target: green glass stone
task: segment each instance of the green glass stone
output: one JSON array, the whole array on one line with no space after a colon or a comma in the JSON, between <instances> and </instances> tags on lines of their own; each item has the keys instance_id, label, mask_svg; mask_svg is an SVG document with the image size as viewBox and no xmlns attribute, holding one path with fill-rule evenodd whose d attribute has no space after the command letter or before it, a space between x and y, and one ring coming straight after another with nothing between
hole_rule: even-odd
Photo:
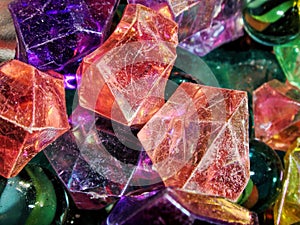
<instances>
[{"instance_id":1,"label":"green glass stone","mask_svg":"<svg viewBox=\"0 0 300 225\"><path fill-rule=\"evenodd\" d=\"M259 197L257 203L250 209L258 213L260 213L264 211L270 206L274 203L279 194L281 190L283 175L283 167L281 161L276 152L264 143L257 140L251 140L250 143L249 155L250 157L250 177L253 182L256 186L258 190Z\"/></svg>"},{"instance_id":2,"label":"green glass stone","mask_svg":"<svg viewBox=\"0 0 300 225\"><path fill-rule=\"evenodd\" d=\"M244 0L245 4L244 5L243 15L244 23L244 27L248 34L256 41L262 44L267 45L277 45L286 43L290 41L299 36L300 27L300 23L299 4L298 0Z\"/></svg>"},{"instance_id":3,"label":"green glass stone","mask_svg":"<svg viewBox=\"0 0 300 225\"><path fill-rule=\"evenodd\" d=\"M274 46L274 51L279 62L289 82L293 85L299 88L300 88L300 35L297 39L284 45Z\"/></svg>"}]
</instances>

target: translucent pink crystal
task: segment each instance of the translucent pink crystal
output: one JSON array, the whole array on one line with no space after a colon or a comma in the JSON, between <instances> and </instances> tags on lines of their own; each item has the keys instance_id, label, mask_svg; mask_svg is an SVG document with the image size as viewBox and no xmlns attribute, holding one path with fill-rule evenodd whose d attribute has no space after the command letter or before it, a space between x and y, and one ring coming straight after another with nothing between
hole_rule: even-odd
<instances>
[{"instance_id":1,"label":"translucent pink crystal","mask_svg":"<svg viewBox=\"0 0 300 225\"><path fill-rule=\"evenodd\" d=\"M135 125L141 125L147 122L152 116L164 103L164 88L176 57L177 35L177 24L173 21L166 18L160 14L144 6L140 5L129 4L126 8L122 19L114 32L106 42L99 48L85 58L78 71L79 76L78 80L80 84L79 91L79 101L81 106L94 111L105 117L130 126Z\"/></svg>"},{"instance_id":2,"label":"translucent pink crystal","mask_svg":"<svg viewBox=\"0 0 300 225\"><path fill-rule=\"evenodd\" d=\"M200 193L225 197L231 200L236 200L242 192L248 181L249 176L248 118L247 92L210 87L189 83L183 83L179 87L166 103L138 133L138 137L153 163L154 168L158 171L166 186L172 186L179 187L185 190L191 190Z\"/></svg>"},{"instance_id":3,"label":"translucent pink crystal","mask_svg":"<svg viewBox=\"0 0 300 225\"><path fill-rule=\"evenodd\" d=\"M300 90L294 86L287 83L282 83L277 80L272 80L255 90L253 96L254 115L255 123L255 136L266 143L274 149L286 151L289 147L300 135L300 120L299 116L300 110Z\"/></svg>"}]
</instances>

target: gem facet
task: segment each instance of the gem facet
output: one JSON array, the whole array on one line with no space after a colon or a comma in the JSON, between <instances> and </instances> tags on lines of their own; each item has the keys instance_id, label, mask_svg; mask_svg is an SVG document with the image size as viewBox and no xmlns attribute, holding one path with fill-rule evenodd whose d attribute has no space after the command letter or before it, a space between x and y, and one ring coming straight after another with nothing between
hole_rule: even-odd
<instances>
[{"instance_id":1,"label":"gem facet","mask_svg":"<svg viewBox=\"0 0 300 225\"><path fill-rule=\"evenodd\" d=\"M285 225L292 224L296 224L300 222L300 184L300 138L298 138L294 144L290 148L286 154L284 161L285 163L285 174L284 178L283 189L274 207L275 224L278 225L280 224Z\"/></svg>"},{"instance_id":2,"label":"gem facet","mask_svg":"<svg viewBox=\"0 0 300 225\"><path fill-rule=\"evenodd\" d=\"M299 37L293 41L288 43L284 45L279 45L274 47L274 51L279 62L289 82L300 89L300 34Z\"/></svg>"},{"instance_id":3,"label":"gem facet","mask_svg":"<svg viewBox=\"0 0 300 225\"><path fill-rule=\"evenodd\" d=\"M181 188L185 190L191 190L200 193L224 197L236 201L247 184L249 177L248 132L248 117L247 96L245 92L217 88L188 83L182 83L166 103L138 133L138 137L153 163L153 165L162 178L166 186L173 186Z\"/></svg>"},{"instance_id":4,"label":"gem facet","mask_svg":"<svg viewBox=\"0 0 300 225\"><path fill-rule=\"evenodd\" d=\"M4 64L0 68L0 137L0 175L7 177L15 176L34 156L58 137L68 130L69 126L66 114L65 97L62 77L54 77L40 71L31 66L16 60L12 60Z\"/></svg>"},{"instance_id":5,"label":"gem facet","mask_svg":"<svg viewBox=\"0 0 300 225\"><path fill-rule=\"evenodd\" d=\"M81 107L77 107L69 119L72 125L72 130L66 133L45 149L44 152L58 175L69 191L77 207L84 209L100 209L114 202L121 196L132 189L133 186L149 186L161 182L160 177L151 168L151 164L149 164L149 157L143 154L139 140L132 134L130 128L120 124L115 123Z\"/></svg>"},{"instance_id":6,"label":"gem facet","mask_svg":"<svg viewBox=\"0 0 300 225\"><path fill-rule=\"evenodd\" d=\"M108 33L114 12L115 8L119 1L117 0L104 1L78 0L57 1L53 0L49 1L43 1L31 0L27 1L21 0L17 0L10 3L9 8L12 14L15 25L18 38L18 45L17 58L22 61L30 64L43 71L52 70L71 76L75 77L76 70L82 58L101 44L105 39Z\"/></svg>"},{"instance_id":7,"label":"gem facet","mask_svg":"<svg viewBox=\"0 0 300 225\"><path fill-rule=\"evenodd\" d=\"M167 188L166 190L146 192L142 194L133 194L122 198L116 205L108 217L105 224L108 225L118 224L122 225L137 224L143 224L147 225L154 224L183 224L187 225L198 224L228 224L251 225L258 224L258 219L255 213L251 212L244 208L219 197L215 197L196 194L191 192L187 192L176 189Z\"/></svg>"},{"instance_id":8,"label":"gem facet","mask_svg":"<svg viewBox=\"0 0 300 225\"><path fill-rule=\"evenodd\" d=\"M214 49L221 45L234 40L242 36L244 32L243 31L242 15L241 4L240 0L235 1L227 0L222 0L219 7L215 7L215 12L219 13L216 13L211 20L210 26L201 29L183 40L181 40L179 45L183 48L197 55L201 56L205 55Z\"/></svg>"},{"instance_id":9,"label":"gem facet","mask_svg":"<svg viewBox=\"0 0 300 225\"><path fill-rule=\"evenodd\" d=\"M94 111L105 117L130 126L135 125L139 126L147 122L152 116L164 103L164 89L169 75L176 57L177 33L177 23L164 17L160 14L144 6L140 5L129 4L126 8L121 21L114 32L103 45L85 58L78 71L79 77L79 102L81 106Z\"/></svg>"},{"instance_id":10,"label":"gem facet","mask_svg":"<svg viewBox=\"0 0 300 225\"><path fill-rule=\"evenodd\" d=\"M253 96L253 101L255 125L255 136L265 142L273 149L286 151L289 147L296 139L300 134L300 120L299 116L300 108L300 90L293 86L286 83L282 83L277 80L273 80L266 83L254 91Z\"/></svg>"}]
</instances>

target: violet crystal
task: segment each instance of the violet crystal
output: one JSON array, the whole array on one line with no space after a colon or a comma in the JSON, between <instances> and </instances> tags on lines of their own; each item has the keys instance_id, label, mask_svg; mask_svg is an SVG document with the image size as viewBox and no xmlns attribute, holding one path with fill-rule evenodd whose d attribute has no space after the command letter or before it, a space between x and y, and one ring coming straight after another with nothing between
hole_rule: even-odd
<instances>
[{"instance_id":1,"label":"violet crystal","mask_svg":"<svg viewBox=\"0 0 300 225\"><path fill-rule=\"evenodd\" d=\"M161 182L159 175L152 170L150 158L144 153L140 143L130 128L113 122L78 106L73 113L70 118L72 129L61 137L44 151L50 162L60 178L70 193L77 207L84 209L100 209L115 201L122 195L135 188L154 185Z\"/></svg>"},{"instance_id":2,"label":"violet crystal","mask_svg":"<svg viewBox=\"0 0 300 225\"><path fill-rule=\"evenodd\" d=\"M65 74L74 74L82 58L101 44L105 39L109 30L115 8L119 1L117 0L104 1L76 0L52 0L48 1L30 0L17 0L10 3L9 8L12 14L17 34L18 40L17 58L34 66L43 71L52 70ZM73 75L73 82L76 77Z\"/></svg>"},{"instance_id":3,"label":"violet crystal","mask_svg":"<svg viewBox=\"0 0 300 225\"><path fill-rule=\"evenodd\" d=\"M150 225L154 224L161 225L168 225L179 224L183 225L202 224L224 224L247 225L251 225L258 224L258 219L256 214L240 206L219 197L206 196L180 190L168 188L160 191L156 190L145 192L141 194L137 193L133 193L130 195L122 198L116 205L103 225L128 225L137 224Z\"/></svg>"}]
</instances>

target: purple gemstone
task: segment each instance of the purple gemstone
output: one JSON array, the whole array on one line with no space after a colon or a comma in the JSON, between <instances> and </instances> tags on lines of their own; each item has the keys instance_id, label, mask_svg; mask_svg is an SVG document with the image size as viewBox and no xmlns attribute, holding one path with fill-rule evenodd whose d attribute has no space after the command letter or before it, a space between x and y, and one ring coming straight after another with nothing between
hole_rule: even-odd
<instances>
[{"instance_id":1,"label":"purple gemstone","mask_svg":"<svg viewBox=\"0 0 300 225\"><path fill-rule=\"evenodd\" d=\"M108 34L114 11L119 0L102 1L98 0L94 1L88 0L58 0L56 1L52 0L48 1L44 0L17 0L10 3L9 7L14 21L18 39L18 45L16 58L32 65L43 71L50 70L54 70L63 74L75 74L77 68L82 58L95 49L103 42Z\"/></svg>"},{"instance_id":2,"label":"purple gemstone","mask_svg":"<svg viewBox=\"0 0 300 225\"><path fill-rule=\"evenodd\" d=\"M242 17L241 6L241 1L227 0L223 0L221 5L220 12L212 20L211 26L208 27L195 33L184 40L181 41L179 45L183 48L197 55L201 56L205 55L214 49L225 43L232 41L240 37L244 34L243 29Z\"/></svg>"},{"instance_id":3,"label":"purple gemstone","mask_svg":"<svg viewBox=\"0 0 300 225\"><path fill-rule=\"evenodd\" d=\"M77 207L84 209L99 209L113 202L126 193L136 189L148 187L157 183L161 182L159 175L152 170L152 162L143 150L140 143L134 134L138 131L131 131L129 127L114 123L107 119L101 117L88 110L78 107L73 113L69 119L73 129L66 133L46 149L44 151L54 169L70 193Z\"/></svg>"},{"instance_id":4,"label":"purple gemstone","mask_svg":"<svg viewBox=\"0 0 300 225\"><path fill-rule=\"evenodd\" d=\"M199 224L221 224L250 225L254 225L258 224L258 219L256 214L240 206L219 197L206 196L174 189L167 188L162 190L154 190L140 194L132 193L127 196L122 197L113 209L103 225L124 225L141 224L146 225L159 224L163 225L170 224L182 224L186 225Z\"/></svg>"}]
</instances>

